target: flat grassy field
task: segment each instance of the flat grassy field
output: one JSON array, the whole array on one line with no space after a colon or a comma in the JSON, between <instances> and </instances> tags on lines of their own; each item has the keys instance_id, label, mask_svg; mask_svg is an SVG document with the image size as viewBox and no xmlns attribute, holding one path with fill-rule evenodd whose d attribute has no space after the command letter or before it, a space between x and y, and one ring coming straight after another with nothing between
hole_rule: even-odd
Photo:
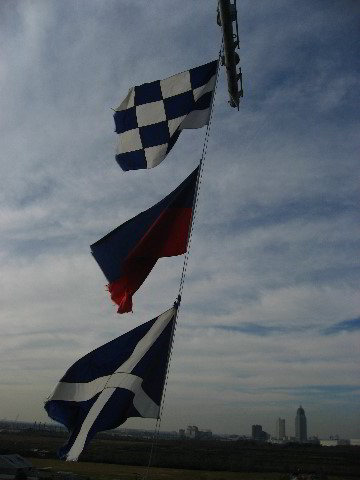
<instances>
[{"instance_id":1,"label":"flat grassy field","mask_svg":"<svg viewBox=\"0 0 360 480\"><path fill-rule=\"evenodd\" d=\"M97 480L139 480L145 476L146 472L146 468L142 467L111 464L103 464L87 462L66 462L59 460L50 459L28 458L36 468L42 468L51 467L53 471L66 471L90 477ZM219 471L215 472L177 469L157 468L150 468L148 479L151 480L289 480L288 474L272 473L262 473L224 472ZM346 480L345 477L332 476L328 476L328 480Z\"/></svg>"},{"instance_id":2,"label":"flat grassy field","mask_svg":"<svg viewBox=\"0 0 360 480\"><path fill-rule=\"evenodd\" d=\"M360 479L360 447L324 447L308 445L287 445L283 446L250 442L191 441L175 440L158 440L153 451L152 466L149 472L148 479L181 480L289 480L289 472L297 471L327 475L327 480L351 480ZM51 467L53 471L69 471L99 480L112 480L139 479L145 476L151 448L151 440L115 437L105 435L95 438L82 454L79 463L59 461L56 454L59 447L65 443L67 437L65 433L32 431L2 432L0 434L0 454L17 453L26 458L31 458L33 464L39 468Z\"/></svg>"},{"instance_id":3,"label":"flat grassy field","mask_svg":"<svg viewBox=\"0 0 360 480\"><path fill-rule=\"evenodd\" d=\"M146 475L146 468L142 467L110 464L103 464L87 462L66 462L59 460L49 459L29 458L32 464L37 468L51 467L53 471L67 471L101 480L117 479L120 480L138 480ZM148 476L149 480L288 480L288 475L271 473L251 473L229 472L215 472L177 469L157 468L150 468Z\"/></svg>"}]
</instances>

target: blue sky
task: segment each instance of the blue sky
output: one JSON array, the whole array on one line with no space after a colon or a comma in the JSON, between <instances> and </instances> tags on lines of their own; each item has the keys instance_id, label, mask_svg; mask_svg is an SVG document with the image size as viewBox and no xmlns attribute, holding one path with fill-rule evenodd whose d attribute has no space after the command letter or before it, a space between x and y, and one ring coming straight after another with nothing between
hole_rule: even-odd
<instances>
[{"instance_id":1,"label":"blue sky","mask_svg":"<svg viewBox=\"0 0 360 480\"><path fill-rule=\"evenodd\" d=\"M179 429L191 424L217 432L249 434L255 422L273 434L277 417L286 418L288 435L293 435L296 410L301 402L308 418L308 434L360 437L359 380L360 333L359 314L359 129L358 100L360 64L358 52L359 3L355 1L238 1L241 54L245 95L239 112L228 107L224 69L221 71L207 156L167 392L162 429ZM206 130L185 131L166 160L154 170L123 173L114 161L116 139L111 109L119 104L131 86L162 78L217 58L221 37L216 21L216 2L169 1L67 0L0 1L0 108L1 188L0 192L1 340L0 406L2 418L45 421L43 401L66 370L78 357L167 309L177 296L183 257L161 260L134 299L134 314L118 316L105 291L105 278L90 254L89 245L121 223L155 203L177 186L197 166ZM130 420L128 425L151 429L153 420Z\"/></svg>"}]
</instances>

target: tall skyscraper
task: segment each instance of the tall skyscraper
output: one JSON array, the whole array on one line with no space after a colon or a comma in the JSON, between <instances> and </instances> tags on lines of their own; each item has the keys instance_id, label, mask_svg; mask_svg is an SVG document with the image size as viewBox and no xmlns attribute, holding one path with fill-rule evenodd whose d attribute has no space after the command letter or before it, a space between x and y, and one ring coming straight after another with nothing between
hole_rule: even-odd
<instances>
[{"instance_id":1,"label":"tall skyscraper","mask_svg":"<svg viewBox=\"0 0 360 480\"><path fill-rule=\"evenodd\" d=\"M295 419L295 436L298 442L306 442L307 440L307 422L304 410L301 405L300 406L297 411L297 413Z\"/></svg>"},{"instance_id":2,"label":"tall skyscraper","mask_svg":"<svg viewBox=\"0 0 360 480\"><path fill-rule=\"evenodd\" d=\"M276 438L279 440L281 440L285 438L286 437L285 424L285 419L281 419L280 416L277 420L276 425Z\"/></svg>"}]
</instances>

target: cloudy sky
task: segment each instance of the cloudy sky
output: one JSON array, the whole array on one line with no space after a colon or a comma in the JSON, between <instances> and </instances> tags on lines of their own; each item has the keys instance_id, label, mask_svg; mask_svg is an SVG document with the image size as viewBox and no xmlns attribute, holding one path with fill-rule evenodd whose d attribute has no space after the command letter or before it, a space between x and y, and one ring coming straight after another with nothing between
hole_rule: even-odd
<instances>
[{"instance_id":1,"label":"cloudy sky","mask_svg":"<svg viewBox=\"0 0 360 480\"><path fill-rule=\"evenodd\" d=\"M249 434L255 422L273 434L277 417L286 418L287 434L293 436L295 411L302 403L308 419L308 434L325 437L337 433L342 437L360 437L360 401L359 192L359 38L360 2L353 0L240 0L238 4L245 95L239 112L228 107L224 69L221 73L177 332L161 429L181 429L191 424L220 433ZM0 226L0 329L0 418L46 421L43 401L69 366L82 355L168 309L177 296L183 257L161 260L134 299L134 314L118 315L105 290L106 280L90 254L89 245L126 220L155 203L177 186L198 164L206 130L185 131L167 159L157 169L123 173L114 161L116 139L111 108L120 104L129 87L168 76L217 58L222 33L216 23L216 0L165 0L144 1L108 0L0 0L0 149L1 153ZM125 425L151 429L155 421L136 419Z\"/></svg>"}]
</instances>

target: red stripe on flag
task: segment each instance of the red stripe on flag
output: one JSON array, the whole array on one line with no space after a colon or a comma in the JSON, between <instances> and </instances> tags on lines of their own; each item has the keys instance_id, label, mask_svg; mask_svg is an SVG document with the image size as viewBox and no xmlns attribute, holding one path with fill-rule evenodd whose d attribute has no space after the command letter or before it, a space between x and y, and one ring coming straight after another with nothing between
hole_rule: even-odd
<instances>
[{"instance_id":1,"label":"red stripe on flag","mask_svg":"<svg viewBox=\"0 0 360 480\"><path fill-rule=\"evenodd\" d=\"M180 255L186 252L188 235L191 220L192 208L169 208L161 213L161 214L130 253L124 262L124 275L120 278L108 285L112 300L119 306L118 313L124 313L132 311L132 296L138 290L149 274L159 258Z\"/></svg>"}]
</instances>

